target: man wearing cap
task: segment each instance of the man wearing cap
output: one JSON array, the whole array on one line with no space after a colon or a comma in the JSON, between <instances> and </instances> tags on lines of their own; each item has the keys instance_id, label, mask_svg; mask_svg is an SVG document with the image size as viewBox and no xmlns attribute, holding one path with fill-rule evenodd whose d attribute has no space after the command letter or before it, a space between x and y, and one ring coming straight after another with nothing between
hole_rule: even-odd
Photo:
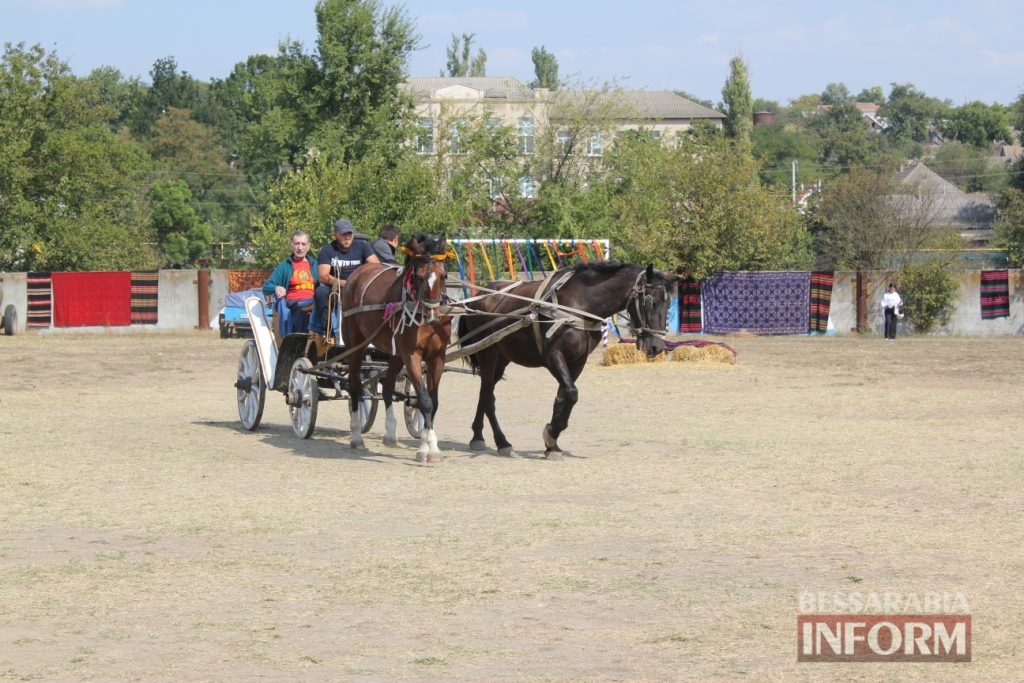
<instances>
[{"instance_id":1,"label":"man wearing cap","mask_svg":"<svg viewBox=\"0 0 1024 683\"><path fill-rule=\"evenodd\" d=\"M319 252L317 262L318 285L315 291L315 315L310 324L310 330L324 334L327 324L328 299L334 285L343 288L347 279L356 268L365 263L380 263L373 249L366 241L356 240L353 224L348 220L343 218L337 221L334 226L334 240L323 247Z\"/></svg>"}]
</instances>

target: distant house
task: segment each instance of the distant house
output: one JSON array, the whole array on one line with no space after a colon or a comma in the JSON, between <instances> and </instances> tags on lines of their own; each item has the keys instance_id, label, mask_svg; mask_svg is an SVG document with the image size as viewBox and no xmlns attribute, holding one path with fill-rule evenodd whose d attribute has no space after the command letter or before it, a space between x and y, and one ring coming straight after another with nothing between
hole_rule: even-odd
<instances>
[{"instance_id":1,"label":"distant house","mask_svg":"<svg viewBox=\"0 0 1024 683\"><path fill-rule=\"evenodd\" d=\"M489 115L505 124L516 127L522 141L521 153L533 153L533 135L540 127L549 123L557 125L563 107L586 99L595 94L576 91L562 91L554 93L544 88L531 88L514 77L411 77L401 86L414 97L421 132L416 145L422 153L432 153L434 136L439 133L437 123L443 109L452 117L479 115L486 111ZM689 128L697 121L705 121L719 128L724 127L725 115L667 91L623 91L598 97L614 101L617 112L616 126L620 132L645 127L655 138L666 137ZM598 157L612 140L589 144L587 154Z\"/></svg>"},{"instance_id":2,"label":"distant house","mask_svg":"<svg viewBox=\"0 0 1024 683\"><path fill-rule=\"evenodd\" d=\"M873 103L867 103L857 102L852 104L861 112L861 114L872 131L880 132L883 131L889 127L888 122L882 117L878 113L880 106ZM834 105L820 104L816 108L816 112L826 112L833 108Z\"/></svg>"},{"instance_id":3,"label":"distant house","mask_svg":"<svg viewBox=\"0 0 1024 683\"><path fill-rule=\"evenodd\" d=\"M899 174L898 179L904 191L893 198L909 211L918 214L926 213L936 225L952 227L972 246L985 246L991 240L996 214L996 203L992 196L986 193L966 193L921 163L915 163L906 168Z\"/></svg>"}]
</instances>

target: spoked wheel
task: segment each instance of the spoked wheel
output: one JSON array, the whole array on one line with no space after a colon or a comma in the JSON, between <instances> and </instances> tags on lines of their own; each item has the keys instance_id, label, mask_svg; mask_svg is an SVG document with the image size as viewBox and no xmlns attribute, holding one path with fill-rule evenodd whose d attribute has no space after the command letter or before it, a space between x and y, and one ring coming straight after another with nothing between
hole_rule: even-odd
<instances>
[{"instance_id":1,"label":"spoked wheel","mask_svg":"<svg viewBox=\"0 0 1024 683\"><path fill-rule=\"evenodd\" d=\"M18 324L17 311L14 304L9 304L5 309L3 314L2 323L5 335L12 336L16 333Z\"/></svg>"},{"instance_id":2,"label":"spoked wheel","mask_svg":"<svg viewBox=\"0 0 1024 683\"><path fill-rule=\"evenodd\" d=\"M404 409L405 422L409 433L413 438L420 438L424 425L424 420L422 414L419 409L416 389L411 379L406 375L404 382L403 389L403 393L411 397L405 402Z\"/></svg>"},{"instance_id":3,"label":"spoked wheel","mask_svg":"<svg viewBox=\"0 0 1024 683\"><path fill-rule=\"evenodd\" d=\"M378 399L374 397L376 390L377 382L373 381L362 388L362 399L359 404L360 433L366 433L371 429L375 421L378 408ZM365 382L374 372L368 369L362 371L362 381Z\"/></svg>"},{"instance_id":4,"label":"spoked wheel","mask_svg":"<svg viewBox=\"0 0 1024 683\"><path fill-rule=\"evenodd\" d=\"M239 414L242 425L247 431L253 431L259 427L265 404L266 382L262 374L261 365L255 341L250 339L244 346L240 354L238 363L236 387Z\"/></svg>"},{"instance_id":5,"label":"spoked wheel","mask_svg":"<svg viewBox=\"0 0 1024 683\"><path fill-rule=\"evenodd\" d=\"M290 371L287 395L287 401L291 418L293 430L299 438L308 439L314 431L317 415L320 389L316 377L306 372L312 367L312 363L305 357L296 360Z\"/></svg>"}]
</instances>

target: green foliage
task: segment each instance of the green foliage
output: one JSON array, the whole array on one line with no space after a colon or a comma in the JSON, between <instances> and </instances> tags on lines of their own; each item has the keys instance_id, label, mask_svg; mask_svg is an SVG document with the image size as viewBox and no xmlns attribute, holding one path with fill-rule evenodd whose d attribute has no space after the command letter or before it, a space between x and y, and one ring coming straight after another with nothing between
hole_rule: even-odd
<instances>
[{"instance_id":1,"label":"green foliage","mask_svg":"<svg viewBox=\"0 0 1024 683\"><path fill-rule=\"evenodd\" d=\"M621 240L627 259L639 261L651 261L664 268L682 266L700 278L717 270L768 270L809 264L804 229L800 216L757 182L758 164L733 141L721 138L700 144L666 147L641 139L617 145L612 154L606 179L613 215L618 223L616 245Z\"/></svg>"},{"instance_id":2,"label":"green foliage","mask_svg":"<svg viewBox=\"0 0 1024 683\"><path fill-rule=\"evenodd\" d=\"M753 103L747 65L742 56L736 56L730 60L730 75L725 84L722 91L723 99L726 109L725 133L727 137L737 141L741 149L749 150L750 142L750 133L753 126L752 118L753 114Z\"/></svg>"},{"instance_id":3,"label":"green foliage","mask_svg":"<svg viewBox=\"0 0 1024 683\"><path fill-rule=\"evenodd\" d=\"M875 86L868 88L864 88L861 92L857 94L854 100L855 102L868 103L873 103L879 105L884 104L886 100L882 86Z\"/></svg>"},{"instance_id":4,"label":"green foliage","mask_svg":"<svg viewBox=\"0 0 1024 683\"><path fill-rule=\"evenodd\" d=\"M989 172L988 161L990 155L987 149L966 145L958 141L948 141L938 149L934 159L928 162L929 166L944 178L955 184L961 189L967 192L990 192L997 193L1006 187L1006 176Z\"/></svg>"},{"instance_id":5,"label":"green foliage","mask_svg":"<svg viewBox=\"0 0 1024 683\"><path fill-rule=\"evenodd\" d=\"M452 33L452 44L447 48L447 77L479 77L486 76L486 53L481 47L475 56L472 55L472 44L475 34L464 34L460 37ZM445 77L446 74L442 71L441 75Z\"/></svg>"},{"instance_id":6,"label":"green foliage","mask_svg":"<svg viewBox=\"0 0 1024 683\"><path fill-rule=\"evenodd\" d=\"M881 151L881 138L869 129L860 111L851 103L847 103L833 106L827 111L814 115L807 124L815 147L819 150L819 158L826 164L844 168L855 165L864 165L874 161Z\"/></svg>"},{"instance_id":7,"label":"green foliage","mask_svg":"<svg viewBox=\"0 0 1024 683\"><path fill-rule=\"evenodd\" d=\"M209 256L209 249L212 237L209 226L201 221L199 216L191 204L192 194L185 182L181 180L173 180L153 184L150 190L150 199L153 203L152 224L167 265L184 265Z\"/></svg>"},{"instance_id":8,"label":"green foliage","mask_svg":"<svg viewBox=\"0 0 1024 683\"><path fill-rule=\"evenodd\" d=\"M129 123L132 132L138 136L146 136L155 122L168 108L191 109L199 104L206 86L192 78L187 72L178 73L176 60L171 56L156 60L150 73L152 82L133 111Z\"/></svg>"},{"instance_id":9,"label":"green foliage","mask_svg":"<svg viewBox=\"0 0 1024 683\"><path fill-rule=\"evenodd\" d=\"M929 128L944 117L949 110L950 104L928 96L909 83L903 84L891 83L892 88L887 102L880 107L879 114L888 121L889 125L884 134L899 142L910 140L920 143L928 142Z\"/></svg>"},{"instance_id":10,"label":"green foliage","mask_svg":"<svg viewBox=\"0 0 1024 683\"><path fill-rule=\"evenodd\" d=\"M951 110L941 124L942 133L949 139L958 140L966 144L985 149L992 143L999 140L1010 141L1014 139L1009 129L1009 120L1003 107L997 104L989 105L976 101Z\"/></svg>"},{"instance_id":11,"label":"green foliage","mask_svg":"<svg viewBox=\"0 0 1024 683\"><path fill-rule=\"evenodd\" d=\"M946 323L954 311L959 288L959 281L948 262L935 259L930 259L920 262L906 262L900 272L900 296L905 302L903 311L916 330L922 333L929 333L939 326Z\"/></svg>"},{"instance_id":12,"label":"green foliage","mask_svg":"<svg viewBox=\"0 0 1024 683\"><path fill-rule=\"evenodd\" d=\"M114 108L104 106L95 82L74 78L66 64L39 46L6 45L0 63L0 269L23 270L91 270L145 268L155 263L146 243L151 242L144 202L139 202L150 161L143 150L111 132L110 121L116 118Z\"/></svg>"},{"instance_id":13,"label":"green foliage","mask_svg":"<svg viewBox=\"0 0 1024 683\"><path fill-rule=\"evenodd\" d=\"M828 105L847 104L855 101L846 85L841 83L829 83L821 95L821 103Z\"/></svg>"},{"instance_id":14,"label":"green foliage","mask_svg":"<svg viewBox=\"0 0 1024 683\"><path fill-rule=\"evenodd\" d=\"M530 86L535 88L538 87L547 88L551 90L557 90L559 86L558 69L558 63L556 57L547 51L545 47L541 46L540 48L533 47L531 54L535 72L535 80Z\"/></svg>"},{"instance_id":15,"label":"green foliage","mask_svg":"<svg viewBox=\"0 0 1024 683\"><path fill-rule=\"evenodd\" d=\"M792 174L792 160L798 160L797 181L809 183L817 179L816 163L818 152L808 141L806 137L795 130L788 129L779 122L772 125L759 125L754 127L751 134L754 157L762 161L760 176L764 184L787 186L791 184Z\"/></svg>"},{"instance_id":16,"label":"green foliage","mask_svg":"<svg viewBox=\"0 0 1024 683\"><path fill-rule=\"evenodd\" d=\"M1024 266L1024 192L1016 188L1010 188L1000 197L998 218L995 227L996 236L995 245L1004 251L1012 267L1018 268Z\"/></svg>"}]
</instances>

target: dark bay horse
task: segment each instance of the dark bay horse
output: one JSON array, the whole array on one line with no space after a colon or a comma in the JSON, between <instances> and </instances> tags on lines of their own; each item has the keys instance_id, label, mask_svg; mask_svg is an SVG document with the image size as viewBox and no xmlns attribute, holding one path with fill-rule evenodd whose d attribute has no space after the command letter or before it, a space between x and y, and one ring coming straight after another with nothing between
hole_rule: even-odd
<instances>
[{"instance_id":1,"label":"dark bay horse","mask_svg":"<svg viewBox=\"0 0 1024 683\"><path fill-rule=\"evenodd\" d=\"M470 447L476 451L487 448L483 433L483 418L487 416L500 455L515 455L496 419L494 389L509 363L530 367L544 367L555 377L559 386L550 423L542 429L547 459L561 459L561 452L556 440L567 427L570 414L578 399L576 384L590 354L602 339L600 321L624 309L628 311L639 348L651 358L665 350L664 337L670 300L676 289L676 279L653 268L615 262L596 262L558 271L544 281L522 282L507 290L510 282L492 283L490 288L507 292L489 295L467 305L474 312L461 316L458 327L459 340L465 347L517 321L512 317L502 317L530 305L530 300L556 303L560 307L540 316L538 321L469 356L474 371L482 378ZM572 322L565 322L564 314L573 315L569 308L584 312Z\"/></svg>"},{"instance_id":2,"label":"dark bay horse","mask_svg":"<svg viewBox=\"0 0 1024 683\"><path fill-rule=\"evenodd\" d=\"M365 264L356 270L348 280L342 296L342 334L348 349L368 342L391 356L387 373L382 383L382 391L386 409L385 445L397 445L396 424L392 403L396 379L403 365L417 392L418 405L424 420L417 462L440 462L444 457L438 448L433 422L438 406L438 389L444 367L445 354L451 338L451 317L440 315L440 307L445 298L447 243L445 236L431 237L418 233L410 239L402 250L408 256L401 270L382 264ZM350 391L351 448L364 448L360 430L358 409L361 391ZM350 383L360 376L363 354L359 352L348 355L348 376ZM426 374L421 370L425 362Z\"/></svg>"}]
</instances>

